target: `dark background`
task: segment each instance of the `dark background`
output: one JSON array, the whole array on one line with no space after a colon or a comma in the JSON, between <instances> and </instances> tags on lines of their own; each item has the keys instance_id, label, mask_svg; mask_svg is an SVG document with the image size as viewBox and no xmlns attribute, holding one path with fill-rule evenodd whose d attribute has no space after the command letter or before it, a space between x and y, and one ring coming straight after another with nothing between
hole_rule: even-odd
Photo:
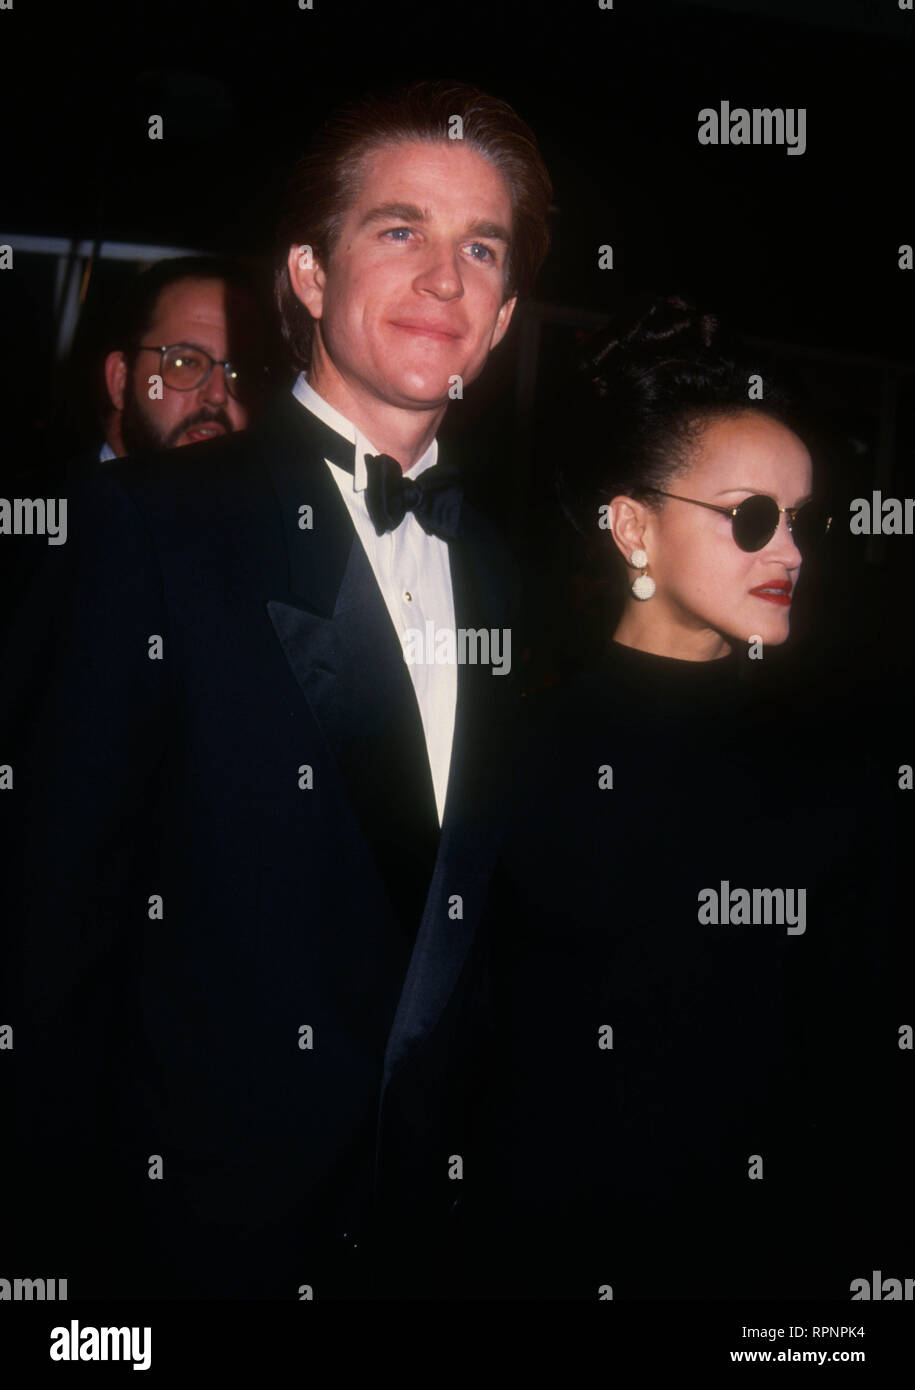
<instances>
[{"instance_id":1,"label":"dark background","mask_svg":"<svg viewBox=\"0 0 915 1390\"><path fill-rule=\"evenodd\" d=\"M327 109L371 87L438 75L472 81L510 100L533 126L554 179L553 248L536 290L479 383L449 413L443 430L460 450L471 494L505 525L532 574L539 615L534 680L550 679L603 623L600 590L555 505L549 456L536 447L551 414L562 408L561 363L577 336L633 293L684 293L750 340L763 368L787 373L816 406L834 445L819 486L830 491L838 518L824 561L807 569L790 649L772 653L833 707L892 707L878 728L906 732L914 538L849 536L848 501L875 488L901 498L909 489L915 426L915 273L898 269L898 246L915 241L913 175L915 17L890 0L735 0L710 6L622 0L606 11L594 0L547 5L467 0L453 7L396 0L316 0L310 12L293 0L115 6L95 0L69 7L19 0L0 16L0 84L4 128L0 243L20 234L128 242L239 254L269 272L276 210L288 166ZM88 375L106 315L134 268L125 262L94 260L70 360L55 361L54 258L16 252L14 269L0 275L4 487L34 485L95 435ZM697 111L724 100L746 107L806 107L808 148L801 157L777 147L699 145ZM164 117L164 140L147 139L151 113ZM613 246L614 270L598 268L600 245Z\"/></svg>"},{"instance_id":2,"label":"dark background","mask_svg":"<svg viewBox=\"0 0 915 1390\"><path fill-rule=\"evenodd\" d=\"M915 273L898 269L898 247L915 241L915 17L890 0L764 0L698 5L621 0L605 12L595 0L412 2L404 0L315 0L312 12L289 0L136 5L15 0L14 10L0 12L0 244L24 235L121 241L237 254L269 265L275 213L287 168L325 111L369 88L432 76L476 82L514 104L537 134L555 185L554 246L535 293L476 387L451 407L444 431L461 453L471 494L508 529L526 565L536 601L528 671L531 686L550 682L596 638L606 638L601 587L559 515L550 482L553 460L536 447L546 421L562 409L561 360L576 336L633 293L684 293L749 339L763 366L793 374L822 417L833 447L820 485L832 498L836 520L824 558L806 568L789 644L765 655L800 704L817 709L839 762L873 759L887 779L915 755L911 733L913 536L851 537L848 502L877 488L897 498L913 493ZM15 269L0 274L0 407L3 419L0 490L39 489L65 457L93 436L86 371L106 312L131 271L127 263L99 262L92 268L72 362L55 362L54 260L16 252ZM699 146L697 112L724 99L743 107L806 107L807 149ZM899 792L900 831L910 844L909 797ZM165 139L146 138L151 113L164 117ZM598 246L614 248L614 270L598 269ZM899 897L900 930L912 913L904 883ZM778 742L759 756L780 757Z\"/></svg>"}]
</instances>

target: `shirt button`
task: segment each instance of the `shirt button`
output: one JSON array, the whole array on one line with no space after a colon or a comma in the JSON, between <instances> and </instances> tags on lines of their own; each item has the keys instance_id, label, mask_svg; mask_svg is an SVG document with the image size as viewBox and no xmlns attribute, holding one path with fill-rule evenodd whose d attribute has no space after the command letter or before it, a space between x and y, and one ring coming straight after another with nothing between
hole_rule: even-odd
<instances>
[{"instance_id":1,"label":"shirt button","mask_svg":"<svg viewBox=\"0 0 915 1390\"><path fill-rule=\"evenodd\" d=\"M403 597L406 602L412 602L412 594L408 590L404 590Z\"/></svg>"}]
</instances>

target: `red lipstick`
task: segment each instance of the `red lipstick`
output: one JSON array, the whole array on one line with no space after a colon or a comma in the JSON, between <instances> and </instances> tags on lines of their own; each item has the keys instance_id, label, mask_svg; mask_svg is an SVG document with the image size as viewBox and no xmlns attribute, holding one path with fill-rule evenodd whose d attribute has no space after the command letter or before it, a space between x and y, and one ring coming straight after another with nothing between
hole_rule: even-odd
<instances>
[{"instance_id":1,"label":"red lipstick","mask_svg":"<svg viewBox=\"0 0 915 1390\"><path fill-rule=\"evenodd\" d=\"M791 582L787 580L773 581L759 586L750 591L751 594L780 606L790 606L792 586Z\"/></svg>"}]
</instances>

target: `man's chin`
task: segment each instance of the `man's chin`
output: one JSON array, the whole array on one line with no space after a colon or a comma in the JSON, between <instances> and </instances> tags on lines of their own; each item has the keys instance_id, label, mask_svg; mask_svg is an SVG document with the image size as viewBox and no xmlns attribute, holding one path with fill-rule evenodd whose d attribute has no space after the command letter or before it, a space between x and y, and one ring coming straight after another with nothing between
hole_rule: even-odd
<instances>
[{"instance_id":1,"label":"man's chin","mask_svg":"<svg viewBox=\"0 0 915 1390\"><path fill-rule=\"evenodd\" d=\"M402 407L410 409L430 411L447 407L450 401L461 398L465 382L459 373L445 377L438 375L432 378L418 375L405 377L400 382L390 383L388 391L389 399L394 396ZM395 391L389 390L392 385Z\"/></svg>"},{"instance_id":2,"label":"man's chin","mask_svg":"<svg viewBox=\"0 0 915 1390\"><path fill-rule=\"evenodd\" d=\"M169 431L159 431L138 411L128 409L122 421L122 434L126 455L161 453L224 436L229 432L224 421L200 421L191 425L180 423Z\"/></svg>"}]
</instances>

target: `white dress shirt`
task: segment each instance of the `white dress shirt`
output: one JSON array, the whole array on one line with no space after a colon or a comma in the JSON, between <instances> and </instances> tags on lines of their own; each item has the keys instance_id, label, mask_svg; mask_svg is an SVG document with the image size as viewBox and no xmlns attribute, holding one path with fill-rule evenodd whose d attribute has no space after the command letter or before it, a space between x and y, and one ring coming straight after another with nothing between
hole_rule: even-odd
<instances>
[{"instance_id":1,"label":"white dress shirt","mask_svg":"<svg viewBox=\"0 0 915 1390\"><path fill-rule=\"evenodd\" d=\"M310 386L303 372L292 387L295 398L335 432L355 445L355 469L354 476L325 460L344 501L374 573L402 649L408 628L427 634L427 623L454 632L455 621L448 547L444 540L426 533L410 510L396 529L378 537L368 512L364 496L367 480L365 456L380 452L358 429ZM414 688L422 722L440 825L443 818L451 758L457 696L457 665L411 661L406 663ZM424 454L403 476L413 479L437 461L437 441L433 441Z\"/></svg>"},{"instance_id":2,"label":"white dress shirt","mask_svg":"<svg viewBox=\"0 0 915 1390\"><path fill-rule=\"evenodd\" d=\"M116 456L106 440L102 445L99 452L99 462L103 463L114 460Z\"/></svg>"}]
</instances>

